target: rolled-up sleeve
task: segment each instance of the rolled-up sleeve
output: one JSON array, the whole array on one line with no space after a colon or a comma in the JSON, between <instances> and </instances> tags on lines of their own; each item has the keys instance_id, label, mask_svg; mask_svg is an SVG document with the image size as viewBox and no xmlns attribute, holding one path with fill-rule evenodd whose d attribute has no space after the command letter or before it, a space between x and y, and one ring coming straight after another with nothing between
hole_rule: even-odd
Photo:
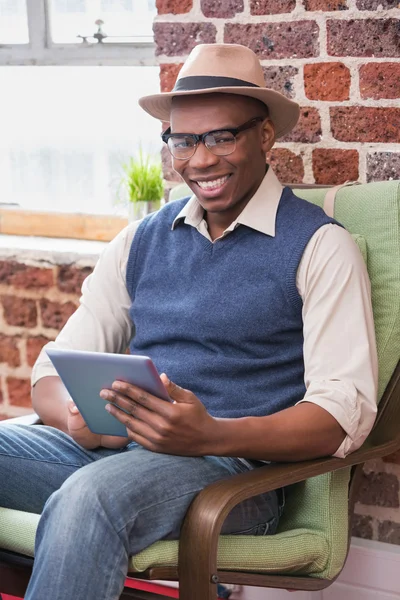
<instances>
[{"instance_id":1,"label":"rolled-up sleeve","mask_svg":"<svg viewBox=\"0 0 400 600\"><path fill-rule=\"evenodd\" d=\"M46 348L55 348L118 353L124 352L133 334L133 324L129 317L130 299L125 283L126 265L130 247L139 222L128 226L117 235L115 239L108 244L102 253L92 273L83 282L79 306L60 332L54 342L50 342L44 346L36 361L32 371L31 380L32 387L42 377L58 375L46 353Z\"/></svg>"},{"instance_id":2,"label":"rolled-up sleeve","mask_svg":"<svg viewBox=\"0 0 400 600\"><path fill-rule=\"evenodd\" d=\"M312 402L323 408L333 416L347 435L333 456L344 457L361 446L374 424L377 410L376 402L378 371L375 335L368 273L359 249L349 233L341 227L334 225L326 225L318 230L308 243L297 273L297 287L303 301L304 357L306 394L300 402Z\"/></svg>"}]
</instances>

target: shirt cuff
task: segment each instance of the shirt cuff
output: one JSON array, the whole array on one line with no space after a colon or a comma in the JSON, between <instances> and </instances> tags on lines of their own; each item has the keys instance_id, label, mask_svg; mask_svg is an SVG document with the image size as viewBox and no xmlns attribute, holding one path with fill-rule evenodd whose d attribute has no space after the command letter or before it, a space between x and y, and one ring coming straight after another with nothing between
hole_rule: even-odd
<instances>
[{"instance_id":1,"label":"shirt cuff","mask_svg":"<svg viewBox=\"0 0 400 600\"><path fill-rule=\"evenodd\" d=\"M346 436L339 447L333 455L334 457L343 458L361 446L372 428L376 414L376 408L369 407L364 406L364 414L362 414L361 403L356 387L353 385L343 381L333 380L314 380L310 384L304 397L298 404L302 402L311 402L321 407L333 416L346 433Z\"/></svg>"},{"instance_id":2,"label":"shirt cuff","mask_svg":"<svg viewBox=\"0 0 400 600\"><path fill-rule=\"evenodd\" d=\"M46 353L45 349L55 345L53 341L44 346L39 355L36 361L32 370L31 377L31 386L33 387L37 382L40 379L47 376L59 376L55 368Z\"/></svg>"}]
</instances>

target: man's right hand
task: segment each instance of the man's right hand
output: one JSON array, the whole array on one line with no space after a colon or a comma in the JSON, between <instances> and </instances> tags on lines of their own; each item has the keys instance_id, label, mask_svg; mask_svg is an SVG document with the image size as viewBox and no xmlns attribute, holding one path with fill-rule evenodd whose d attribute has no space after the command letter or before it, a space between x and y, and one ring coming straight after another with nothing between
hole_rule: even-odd
<instances>
[{"instance_id":1,"label":"man's right hand","mask_svg":"<svg viewBox=\"0 0 400 600\"><path fill-rule=\"evenodd\" d=\"M79 445L86 449L94 449L100 447L104 447L112 449L118 449L127 445L130 441L128 437L111 436L96 434L90 431L87 425L77 407L72 400L68 400L67 405L68 412L67 421L67 432L74 440Z\"/></svg>"}]
</instances>

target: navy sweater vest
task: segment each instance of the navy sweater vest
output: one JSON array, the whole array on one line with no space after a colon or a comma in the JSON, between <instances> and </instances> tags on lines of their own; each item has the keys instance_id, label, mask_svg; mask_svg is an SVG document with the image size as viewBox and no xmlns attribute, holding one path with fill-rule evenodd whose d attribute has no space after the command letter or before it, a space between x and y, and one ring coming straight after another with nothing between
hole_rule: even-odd
<instances>
[{"instance_id":1,"label":"navy sweater vest","mask_svg":"<svg viewBox=\"0 0 400 600\"><path fill-rule=\"evenodd\" d=\"M131 354L150 355L160 373L165 372L172 381L196 394L213 416L224 417L263 416L292 406L305 395L304 381L302 303L296 287L296 272L307 243L319 227L335 221L326 216L322 209L295 196L289 188L285 188L277 212L275 238L241 225L224 238L212 243L191 226L180 220L173 231L170 226L188 199L171 203L144 219L133 240L128 261L126 281L131 300L130 316L135 326L135 334L130 345Z\"/></svg>"}]
</instances>

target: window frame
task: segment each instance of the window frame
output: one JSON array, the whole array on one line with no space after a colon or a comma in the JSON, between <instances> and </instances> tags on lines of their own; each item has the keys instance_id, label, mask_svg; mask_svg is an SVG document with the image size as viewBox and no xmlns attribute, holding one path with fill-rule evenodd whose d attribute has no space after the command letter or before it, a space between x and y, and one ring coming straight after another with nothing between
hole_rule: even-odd
<instances>
[{"instance_id":1,"label":"window frame","mask_svg":"<svg viewBox=\"0 0 400 600\"><path fill-rule=\"evenodd\" d=\"M155 41L146 41L127 43L93 43L85 44L81 42L65 44L54 43L51 38L50 15L49 0L26 0L28 24L29 44L0 44L0 66L154 66L158 65L155 55ZM71 237L69 238L109 241L128 223L128 219L111 215L38 212L21 209L12 205L0 204L0 234L24 235L52 237Z\"/></svg>"},{"instance_id":2,"label":"window frame","mask_svg":"<svg viewBox=\"0 0 400 600\"><path fill-rule=\"evenodd\" d=\"M0 66L49 65L83 65L95 66L100 65L119 66L157 66L155 55L155 41L150 41L114 43L93 43L85 44L81 42L65 44L54 43L51 38L50 15L50 9L49 0L26 0L28 24L29 43L25 44L0 44Z\"/></svg>"}]
</instances>

